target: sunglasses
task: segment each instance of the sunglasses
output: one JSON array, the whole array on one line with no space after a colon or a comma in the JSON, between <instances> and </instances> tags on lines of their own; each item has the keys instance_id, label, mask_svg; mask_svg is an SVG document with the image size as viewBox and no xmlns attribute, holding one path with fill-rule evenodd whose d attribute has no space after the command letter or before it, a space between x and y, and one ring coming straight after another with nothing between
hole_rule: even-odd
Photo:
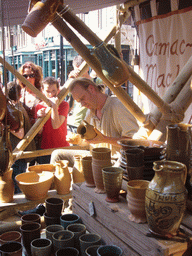
<instances>
[{"instance_id":1,"label":"sunglasses","mask_svg":"<svg viewBox=\"0 0 192 256\"><path fill-rule=\"evenodd\" d=\"M23 77L27 79L28 78L34 78L36 76L33 74L24 74Z\"/></svg>"}]
</instances>

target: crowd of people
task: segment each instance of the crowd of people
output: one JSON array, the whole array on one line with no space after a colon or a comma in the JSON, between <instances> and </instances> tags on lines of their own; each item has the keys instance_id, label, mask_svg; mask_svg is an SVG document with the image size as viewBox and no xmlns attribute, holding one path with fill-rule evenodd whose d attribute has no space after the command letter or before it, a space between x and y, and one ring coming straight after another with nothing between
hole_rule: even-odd
<instances>
[{"instance_id":1,"label":"crowd of people","mask_svg":"<svg viewBox=\"0 0 192 256\"><path fill-rule=\"evenodd\" d=\"M113 156L117 155L120 151L120 147L117 141L123 138L132 138L139 128L137 121L134 117L124 106L117 97L108 95L103 89L104 85L96 83L89 73L89 69L82 77L78 77L80 71L79 68L83 61L80 55L73 59L73 69L68 76L70 80L69 93L68 99L63 100L60 104L57 96L61 88L57 79L53 77L47 77L43 79L42 71L41 67L31 62L27 62L18 70L28 81L45 95L51 101L51 113L49 118L40 131L31 142L25 150L29 150L54 149L51 155L47 155L31 159L19 159L13 165L13 180L17 174L27 171L27 165L54 163L58 160L69 159L69 166L73 167L74 161L74 155L79 154L84 154L89 152L91 148L97 146L110 148ZM25 135L33 125L37 119L45 116L50 109L45 102L40 100L27 86L20 81L16 81L8 83L8 97L17 108L23 113L24 119L24 126L17 132L11 130L11 139L12 149L14 149L18 143ZM78 144L83 146L87 145L87 150L83 149L74 150L62 149L57 149L72 145L74 141L67 137L69 127L77 128L81 120L85 120L90 124L94 125L97 135L93 140L78 140ZM19 189L15 182L15 193L20 193ZM77 131L73 130L74 134Z\"/></svg>"}]
</instances>

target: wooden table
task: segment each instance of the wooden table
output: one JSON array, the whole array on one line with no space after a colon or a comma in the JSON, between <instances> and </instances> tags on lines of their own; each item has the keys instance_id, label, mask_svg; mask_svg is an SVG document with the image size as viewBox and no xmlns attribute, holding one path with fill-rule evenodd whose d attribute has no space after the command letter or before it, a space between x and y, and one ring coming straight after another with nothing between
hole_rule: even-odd
<instances>
[{"instance_id":1,"label":"wooden table","mask_svg":"<svg viewBox=\"0 0 192 256\"><path fill-rule=\"evenodd\" d=\"M80 184L73 184L72 194L73 198L72 203L72 211L80 216L83 222L87 227L88 231L92 233L99 233L106 244L114 244L120 246L123 250L125 256L131 255L154 256L169 256L173 255L175 256L182 255L190 245L186 242L178 242L152 238L145 235L148 233L148 224L139 224L132 222L128 219L129 212L126 199L122 197L120 202L112 204L105 201L106 194L98 194L94 192L94 188L87 187L84 182ZM187 213L183 220L181 227L191 235L192 235L192 214ZM89 208L93 203L95 214L91 216Z\"/></svg>"}]
</instances>

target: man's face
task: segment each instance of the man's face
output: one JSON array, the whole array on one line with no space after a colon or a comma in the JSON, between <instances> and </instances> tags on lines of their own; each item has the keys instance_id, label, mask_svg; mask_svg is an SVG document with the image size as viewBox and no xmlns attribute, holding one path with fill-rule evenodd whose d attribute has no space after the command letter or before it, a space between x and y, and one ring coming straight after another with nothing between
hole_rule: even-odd
<instances>
[{"instance_id":1,"label":"man's face","mask_svg":"<svg viewBox=\"0 0 192 256\"><path fill-rule=\"evenodd\" d=\"M57 96L59 90L58 89L56 85L57 84L49 85L45 83L43 86L44 86L43 92L47 98L52 98Z\"/></svg>"},{"instance_id":2,"label":"man's face","mask_svg":"<svg viewBox=\"0 0 192 256\"><path fill-rule=\"evenodd\" d=\"M82 87L78 85L76 85L71 92L73 97L76 101L81 103L81 105L89 109L96 109L97 105L95 104L97 103L95 94L92 92L91 91L90 86L91 86L90 84L87 90L86 90Z\"/></svg>"}]
</instances>

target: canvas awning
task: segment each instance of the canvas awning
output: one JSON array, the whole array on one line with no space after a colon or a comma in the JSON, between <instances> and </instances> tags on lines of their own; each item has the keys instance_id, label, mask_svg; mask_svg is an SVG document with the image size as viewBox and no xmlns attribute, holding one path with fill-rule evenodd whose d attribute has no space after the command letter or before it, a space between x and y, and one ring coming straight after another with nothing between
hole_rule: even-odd
<instances>
[{"instance_id":1,"label":"canvas awning","mask_svg":"<svg viewBox=\"0 0 192 256\"><path fill-rule=\"evenodd\" d=\"M22 24L27 15L29 0L1 0L3 8L0 5L0 11L1 15L2 13L1 7L3 10L4 22L4 26L10 26L20 24ZM74 0L64 0L64 4L69 6L73 12L74 13L76 14L81 13L85 13L90 11L99 9L115 5L121 4L128 1L124 0L96 0L92 1L88 0L78 0L80 1ZM1 22L0 20L0 25L2 26Z\"/></svg>"}]
</instances>

